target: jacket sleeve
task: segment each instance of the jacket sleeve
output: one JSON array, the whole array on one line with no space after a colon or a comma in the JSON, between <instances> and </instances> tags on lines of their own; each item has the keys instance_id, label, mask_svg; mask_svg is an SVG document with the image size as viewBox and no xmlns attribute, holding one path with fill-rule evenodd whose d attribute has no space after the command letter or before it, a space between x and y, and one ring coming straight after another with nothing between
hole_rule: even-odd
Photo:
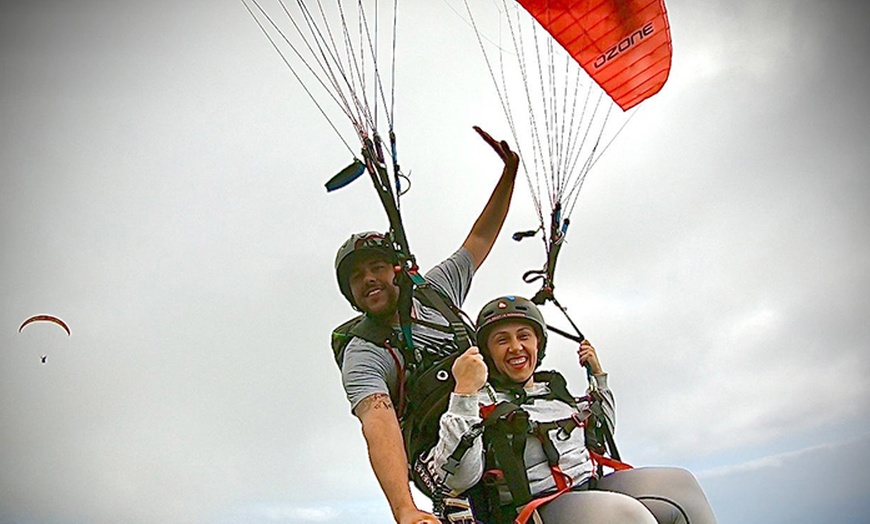
<instances>
[{"instance_id":1,"label":"jacket sleeve","mask_svg":"<svg viewBox=\"0 0 870 524\"><path fill-rule=\"evenodd\" d=\"M447 411L440 417L439 438L435 446L428 452L423 460L428 470L442 486L446 486L450 496L459 495L477 483L483 475L484 466L482 435L477 435L474 439L473 444L462 457L453 474L446 473L444 467L459 444L462 437L476 424L480 423L478 395L459 395L451 392Z\"/></svg>"},{"instance_id":2,"label":"jacket sleeve","mask_svg":"<svg viewBox=\"0 0 870 524\"><path fill-rule=\"evenodd\" d=\"M593 376L596 387L601 397L601 405L605 422L614 434L616 430L616 413L615 400L613 394L608 385L608 378L607 374Z\"/></svg>"}]
</instances>

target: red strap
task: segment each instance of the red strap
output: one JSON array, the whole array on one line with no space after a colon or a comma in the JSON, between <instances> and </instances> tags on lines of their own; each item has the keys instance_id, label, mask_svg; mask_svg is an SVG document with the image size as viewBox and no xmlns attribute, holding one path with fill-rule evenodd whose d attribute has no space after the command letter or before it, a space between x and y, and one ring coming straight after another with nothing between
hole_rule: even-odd
<instances>
[{"instance_id":1,"label":"red strap","mask_svg":"<svg viewBox=\"0 0 870 524\"><path fill-rule=\"evenodd\" d=\"M572 478L563 472L558 465L555 465L550 467L556 485L558 490L562 491L568 488L570 488L573 483Z\"/></svg>"},{"instance_id":2,"label":"red strap","mask_svg":"<svg viewBox=\"0 0 870 524\"><path fill-rule=\"evenodd\" d=\"M392 357L396 366L398 375L398 385L399 389L398 393L399 401L399 406L397 406L397 415L401 417L404 413L405 405L405 397L404 393L405 381L405 369L401 364L395 350L387 339L384 344L384 345Z\"/></svg>"},{"instance_id":3,"label":"red strap","mask_svg":"<svg viewBox=\"0 0 870 524\"><path fill-rule=\"evenodd\" d=\"M551 468L558 491L548 496L539 498L532 501L525 505L514 522L516 524L526 524L534 512L541 506L557 498L570 490L572 483L572 479L557 466L552 466ZM632 469L631 465L599 454L589 450L590 456L594 463L603 465L618 471Z\"/></svg>"},{"instance_id":4,"label":"red strap","mask_svg":"<svg viewBox=\"0 0 870 524\"><path fill-rule=\"evenodd\" d=\"M601 455L591 450L589 450L590 457L595 464L600 464L604 466L608 467L616 471L620 471L634 468L632 466L626 463Z\"/></svg>"},{"instance_id":5,"label":"red strap","mask_svg":"<svg viewBox=\"0 0 870 524\"><path fill-rule=\"evenodd\" d=\"M552 501L570 490L573 482L570 476L561 471L558 465L551 466L551 470L558 490L556 493L543 497L535 499L525 505L515 520L514 524L526 524L529 519L536 510L542 505Z\"/></svg>"}]
</instances>

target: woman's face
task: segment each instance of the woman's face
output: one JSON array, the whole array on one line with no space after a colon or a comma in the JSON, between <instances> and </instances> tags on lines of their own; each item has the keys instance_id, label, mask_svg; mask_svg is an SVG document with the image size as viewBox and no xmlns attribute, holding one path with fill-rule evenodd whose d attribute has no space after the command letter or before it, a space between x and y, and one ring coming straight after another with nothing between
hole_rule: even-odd
<instances>
[{"instance_id":1,"label":"woman's face","mask_svg":"<svg viewBox=\"0 0 870 524\"><path fill-rule=\"evenodd\" d=\"M538 336L532 325L527 322L515 320L509 320L497 323L489 333L486 340L487 349L492 360L498 371L511 380L517 383L527 384L537 366L538 358Z\"/></svg>"}]
</instances>

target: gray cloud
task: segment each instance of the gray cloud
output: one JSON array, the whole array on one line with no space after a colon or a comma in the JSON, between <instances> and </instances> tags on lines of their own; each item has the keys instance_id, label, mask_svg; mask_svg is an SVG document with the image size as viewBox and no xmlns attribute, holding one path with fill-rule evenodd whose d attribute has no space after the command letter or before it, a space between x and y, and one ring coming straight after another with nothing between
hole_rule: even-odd
<instances>
[{"instance_id":1,"label":"gray cloud","mask_svg":"<svg viewBox=\"0 0 870 524\"><path fill-rule=\"evenodd\" d=\"M0 522L157 522L288 522L383 521L387 509L369 467L358 425L349 412L327 344L330 329L352 314L333 284L333 251L353 229L385 228L386 221L365 181L326 196L321 184L351 159L238 5L205 3L117 6L79 1L3 8L0 54L0 153L4 186L0 196L0 410ZM836 451L859 463L868 455L862 440L831 450L824 445L867 433L868 246L867 63L864 3L695 3L670 0L675 52L673 73L663 92L646 104L586 181L556 280L561 300L600 350L620 403L619 443L629 462L683 464L698 470L723 522L778 521L867 515L864 473L816 463ZM417 29L404 48L420 45L439 53L402 55L401 153L414 181L403 208L413 247L425 269L457 247L487 196L500 166L469 128L478 123L499 136L507 136L471 32L444 4L408 9L406 22ZM472 315L491 295L532 291L518 276L542 262L539 246L500 241L477 278L466 306ZM74 336L59 338L42 329L15 332L21 320L36 312L57 313L71 324ZM585 387L569 346L556 340L546 364L568 370L572 386ZM522 187L505 228L508 232L533 227L535 218ZM781 456L807 447L814 453ZM447 73L441 53L452 56Z\"/></svg>"}]
</instances>

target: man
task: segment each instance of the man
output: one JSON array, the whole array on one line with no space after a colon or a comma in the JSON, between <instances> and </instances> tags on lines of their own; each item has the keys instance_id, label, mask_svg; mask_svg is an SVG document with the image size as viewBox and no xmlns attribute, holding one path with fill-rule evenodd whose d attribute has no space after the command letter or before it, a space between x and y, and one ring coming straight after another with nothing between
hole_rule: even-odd
<instances>
[{"instance_id":1,"label":"man","mask_svg":"<svg viewBox=\"0 0 870 524\"><path fill-rule=\"evenodd\" d=\"M398 524L439 524L438 518L415 507L409 488L408 460L394 402L401 402L404 364L402 353L390 347L383 347L359 338L353 338L346 346L342 363L342 381L354 414L360 420L372 467ZM519 158L504 141L498 141L476 126L475 131L495 150L504 163L504 169L490 198L458 251L427 273L426 280L458 307L464 301L474 273L487 257L503 225L513 192ZM383 324L396 327L399 323L398 299L399 292L388 246L383 236L375 233L363 233L352 236L340 249L336 258L336 271L340 289L352 306ZM447 354L456 350L453 335L437 327L449 324L434 308L423 306L416 298L412 305L412 317L419 322L412 325L412 341L415 348L438 354Z\"/></svg>"}]
</instances>

